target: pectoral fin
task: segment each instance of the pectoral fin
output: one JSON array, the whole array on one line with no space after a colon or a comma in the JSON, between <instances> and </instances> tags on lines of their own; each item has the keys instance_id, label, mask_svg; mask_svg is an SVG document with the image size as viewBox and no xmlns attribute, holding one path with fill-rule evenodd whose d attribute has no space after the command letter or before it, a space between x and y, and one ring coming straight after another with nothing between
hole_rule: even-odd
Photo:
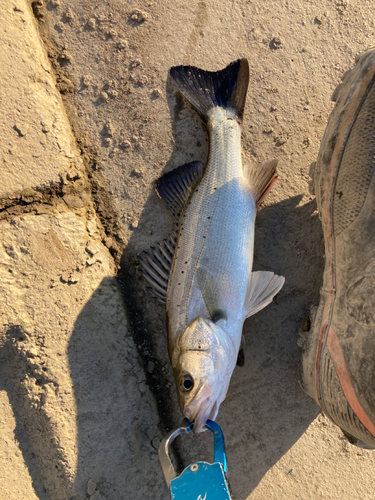
<instances>
[{"instance_id":1,"label":"pectoral fin","mask_svg":"<svg viewBox=\"0 0 375 500\"><path fill-rule=\"evenodd\" d=\"M272 272L262 271L251 272L246 296L245 305L246 318L256 313L271 303L274 297L281 289L285 281L284 277L276 275Z\"/></svg>"},{"instance_id":2,"label":"pectoral fin","mask_svg":"<svg viewBox=\"0 0 375 500\"><path fill-rule=\"evenodd\" d=\"M213 274L204 268L200 267L197 271L197 277L198 285L201 291L204 302L207 309L213 322L216 323L221 319L225 319L227 318L221 297L222 290L220 284Z\"/></svg>"}]
</instances>

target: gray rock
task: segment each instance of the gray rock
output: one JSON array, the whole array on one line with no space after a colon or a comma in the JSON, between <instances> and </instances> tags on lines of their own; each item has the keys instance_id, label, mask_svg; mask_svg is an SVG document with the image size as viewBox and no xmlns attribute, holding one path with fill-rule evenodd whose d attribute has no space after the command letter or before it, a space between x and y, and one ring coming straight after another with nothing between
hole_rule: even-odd
<instances>
[{"instance_id":1,"label":"gray rock","mask_svg":"<svg viewBox=\"0 0 375 500\"><path fill-rule=\"evenodd\" d=\"M91 479L90 478L87 484L87 492L89 495L93 495L96 489L96 483Z\"/></svg>"}]
</instances>

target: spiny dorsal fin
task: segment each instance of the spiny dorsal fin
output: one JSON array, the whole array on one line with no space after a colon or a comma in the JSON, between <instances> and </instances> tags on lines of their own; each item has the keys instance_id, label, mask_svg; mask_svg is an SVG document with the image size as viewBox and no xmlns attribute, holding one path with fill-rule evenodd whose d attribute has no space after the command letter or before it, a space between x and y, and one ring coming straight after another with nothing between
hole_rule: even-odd
<instances>
[{"instance_id":1,"label":"spiny dorsal fin","mask_svg":"<svg viewBox=\"0 0 375 500\"><path fill-rule=\"evenodd\" d=\"M257 208L268 193L271 187L277 178L276 168L278 163L278 159L274 159L272 160L267 160L258 166L253 164L244 166L243 170L244 176L248 181L252 193L256 200Z\"/></svg>"},{"instance_id":2,"label":"spiny dorsal fin","mask_svg":"<svg viewBox=\"0 0 375 500\"><path fill-rule=\"evenodd\" d=\"M272 272L264 271L257 271L251 273L249 280L245 302L245 310L246 318L256 313L271 303L274 297L280 290L285 282L285 278L277 275Z\"/></svg>"},{"instance_id":3,"label":"spiny dorsal fin","mask_svg":"<svg viewBox=\"0 0 375 500\"><path fill-rule=\"evenodd\" d=\"M156 299L165 304L166 300L166 295L169 277L170 272L177 239L176 233L173 233L171 236L156 247L152 247L148 252L142 252L144 253L137 257L141 265L140 272L152 286L147 288L154 294Z\"/></svg>"},{"instance_id":4,"label":"spiny dorsal fin","mask_svg":"<svg viewBox=\"0 0 375 500\"><path fill-rule=\"evenodd\" d=\"M242 122L246 96L249 80L249 65L247 59L240 59L233 62L223 69L215 72L208 71L192 66L182 66L172 67L170 71L171 80L180 92L199 115L206 124L208 121L208 111L214 107L230 108L235 110L239 121Z\"/></svg>"},{"instance_id":5,"label":"spiny dorsal fin","mask_svg":"<svg viewBox=\"0 0 375 500\"><path fill-rule=\"evenodd\" d=\"M156 190L159 195L165 202L175 218L178 221L186 205L195 186L199 183L203 176L203 164L199 161L189 163L185 164L165 174L156 181Z\"/></svg>"}]
</instances>

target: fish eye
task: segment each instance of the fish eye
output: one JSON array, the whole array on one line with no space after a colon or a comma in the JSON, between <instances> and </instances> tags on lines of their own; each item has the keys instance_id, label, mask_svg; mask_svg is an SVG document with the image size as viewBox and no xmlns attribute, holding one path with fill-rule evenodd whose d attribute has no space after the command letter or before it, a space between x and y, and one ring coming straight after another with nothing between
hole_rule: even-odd
<instances>
[{"instance_id":1,"label":"fish eye","mask_svg":"<svg viewBox=\"0 0 375 500\"><path fill-rule=\"evenodd\" d=\"M193 388L194 384L194 381L190 374L184 374L186 375L182 375L179 380L179 387L182 392L188 392Z\"/></svg>"}]
</instances>

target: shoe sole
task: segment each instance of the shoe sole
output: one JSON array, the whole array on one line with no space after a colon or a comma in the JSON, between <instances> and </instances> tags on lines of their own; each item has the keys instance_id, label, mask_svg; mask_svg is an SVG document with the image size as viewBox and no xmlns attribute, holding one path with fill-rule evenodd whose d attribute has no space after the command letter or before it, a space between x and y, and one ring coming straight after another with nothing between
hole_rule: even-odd
<instances>
[{"instance_id":1,"label":"shoe sole","mask_svg":"<svg viewBox=\"0 0 375 500\"><path fill-rule=\"evenodd\" d=\"M360 444L360 440L368 446L375 446L375 407L366 395L370 388L362 388L362 381L369 378L361 373L360 364L364 346L371 347L372 336L375 342L375 301L373 317L368 318L371 307L363 308L360 299L367 300L366 291L375 296L375 256L371 255L372 245L358 249L358 255L363 255L363 262L355 262L356 248L354 242L358 240L358 231L365 231L365 238L374 231L366 229L371 222L375 225L375 181L373 177L375 166L375 50L370 50L361 57L355 67L344 75L343 81L334 92L333 97L336 103L328 122L319 153L314 175L315 192L324 235L326 260L320 304L311 330L306 341L307 347L303 356L303 388L321 407L325 414L341 427L354 444ZM365 271L360 273L361 263ZM375 254L375 235L373 239Z\"/></svg>"}]
</instances>

